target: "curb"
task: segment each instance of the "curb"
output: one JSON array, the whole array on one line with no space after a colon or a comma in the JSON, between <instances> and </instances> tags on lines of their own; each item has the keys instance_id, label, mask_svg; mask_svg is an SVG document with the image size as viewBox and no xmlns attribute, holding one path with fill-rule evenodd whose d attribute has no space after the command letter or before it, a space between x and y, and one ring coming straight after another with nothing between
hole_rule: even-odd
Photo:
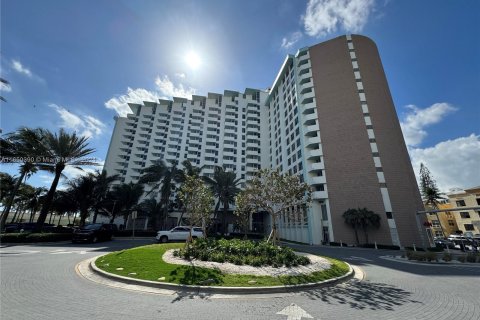
<instances>
[{"instance_id":1,"label":"curb","mask_svg":"<svg viewBox=\"0 0 480 320\"><path fill-rule=\"evenodd\" d=\"M342 276L315 283L309 283L297 285L274 286L264 287L229 287L209 286L185 285L137 279L121 276L104 271L100 269L95 265L95 261L101 257L97 257L89 263L90 270L99 275L114 281L132 285L138 285L160 289L164 289L178 291L205 293L232 294L259 294L282 293L286 293L300 291L307 289L320 288L340 283L348 280L354 277L355 273L351 265L347 263L349 269L348 273Z\"/></svg>"}]
</instances>

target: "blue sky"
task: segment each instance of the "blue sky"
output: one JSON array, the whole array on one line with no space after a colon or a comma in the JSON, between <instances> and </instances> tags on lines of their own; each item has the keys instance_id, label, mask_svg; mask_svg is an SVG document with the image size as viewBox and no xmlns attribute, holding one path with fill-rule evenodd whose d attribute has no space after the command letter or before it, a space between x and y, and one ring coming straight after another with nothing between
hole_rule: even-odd
<instances>
[{"instance_id":1,"label":"blue sky","mask_svg":"<svg viewBox=\"0 0 480 320\"><path fill-rule=\"evenodd\" d=\"M200 95L229 89L243 91L245 87L266 88L271 85L287 53L295 53L297 49L318 43L346 33L359 33L370 37L377 43L416 173L420 162L426 163L443 192L453 187L469 188L480 184L480 61L480 43L478 39L480 28L480 1L474 1L327 0L179 1L134 1L106 0L88 1L42 0L1 0L1 16L0 58L1 76L10 82L10 86L2 86L1 95L9 101L1 104L0 123L4 134L22 126L41 127L57 130L61 127L89 136L91 145L97 150L95 155L101 162L105 159L116 113L125 114L126 101L150 100L161 97ZM37 173L29 181L37 186L48 182L53 178L47 173ZM15 172L15 167L2 165L1 171ZM67 175L74 178L79 173L69 168ZM198 65L193 65L189 54L198 57Z\"/></svg>"}]
</instances>

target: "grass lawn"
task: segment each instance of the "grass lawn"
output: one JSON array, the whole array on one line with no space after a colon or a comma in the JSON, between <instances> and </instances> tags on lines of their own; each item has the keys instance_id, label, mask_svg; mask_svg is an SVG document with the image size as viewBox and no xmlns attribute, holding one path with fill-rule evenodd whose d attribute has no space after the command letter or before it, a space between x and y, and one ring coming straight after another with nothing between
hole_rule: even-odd
<instances>
[{"instance_id":1,"label":"grass lawn","mask_svg":"<svg viewBox=\"0 0 480 320\"><path fill-rule=\"evenodd\" d=\"M184 247L184 243L173 243L169 244L155 244L111 253L105 256L99 257L96 261L96 265L101 269L111 273L138 279L189 285L207 285L201 282L211 278L214 282L208 284L217 286L246 287L288 285L316 282L333 278L346 274L349 270L348 265L341 261L329 258L327 258L332 264L330 269L319 272L315 272L309 275L272 277L266 276L238 275L226 274L214 269L168 264L162 260L162 256L166 250L180 248ZM253 284L248 284L252 280L257 282ZM157 280L163 276L166 280ZM123 270L115 270L118 268L123 268ZM131 273L137 273L134 275L128 275Z\"/></svg>"}]
</instances>

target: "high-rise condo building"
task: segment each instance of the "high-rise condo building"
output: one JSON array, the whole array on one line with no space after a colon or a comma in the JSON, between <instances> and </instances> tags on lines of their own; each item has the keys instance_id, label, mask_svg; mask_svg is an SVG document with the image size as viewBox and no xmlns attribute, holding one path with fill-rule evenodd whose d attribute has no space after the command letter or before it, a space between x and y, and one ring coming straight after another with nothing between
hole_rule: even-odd
<instances>
[{"instance_id":1,"label":"high-rise condo building","mask_svg":"<svg viewBox=\"0 0 480 320\"><path fill-rule=\"evenodd\" d=\"M213 175L215 165L234 171L244 183L260 168L276 168L285 173L296 174L313 188L313 202L307 211L293 218L287 215L281 218L279 224L280 236L285 239L314 244L333 242L356 243L354 230L346 224L342 215L349 208L368 208L381 216L381 227L368 229L369 242L407 246L422 244L415 216L416 212L424 209L377 48L373 41L363 36L347 35L301 49L294 55L287 56L271 88L266 90L246 89L244 93L226 91L222 94L210 93L206 96L193 96L191 100L180 98L130 105L133 112L126 117L117 117L105 165L108 174L119 174L124 182L137 181L144 168L161 159L167 162L189 160L195 165L203 167L203 175ZM267 233L270 227L268 217L257 213L252 220L252 228L262 225ZM360 230L360 242L365 242L364 233Z\"/></svg>"}]
</instances>

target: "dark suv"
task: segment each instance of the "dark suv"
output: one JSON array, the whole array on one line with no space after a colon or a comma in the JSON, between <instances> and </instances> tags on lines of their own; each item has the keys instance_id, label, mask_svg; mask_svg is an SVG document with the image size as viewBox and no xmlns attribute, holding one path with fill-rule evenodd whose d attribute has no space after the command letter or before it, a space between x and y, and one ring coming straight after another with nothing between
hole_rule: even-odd
<instances>
[{"instance_id":1,"label":"dark suv","mask_svg":"<svg viewBox=\"0 0 480 320\"><path fill-rule=\"evenodd\" d=\"M95 224L88 224L80 228L74 230L72 239L72 243L81 242L85 241L86 242L93 242L93 243L104 240L111 240L116 229L116 225L112 224L105 224L97 223Z\"/></svg>"}]
</instances>

